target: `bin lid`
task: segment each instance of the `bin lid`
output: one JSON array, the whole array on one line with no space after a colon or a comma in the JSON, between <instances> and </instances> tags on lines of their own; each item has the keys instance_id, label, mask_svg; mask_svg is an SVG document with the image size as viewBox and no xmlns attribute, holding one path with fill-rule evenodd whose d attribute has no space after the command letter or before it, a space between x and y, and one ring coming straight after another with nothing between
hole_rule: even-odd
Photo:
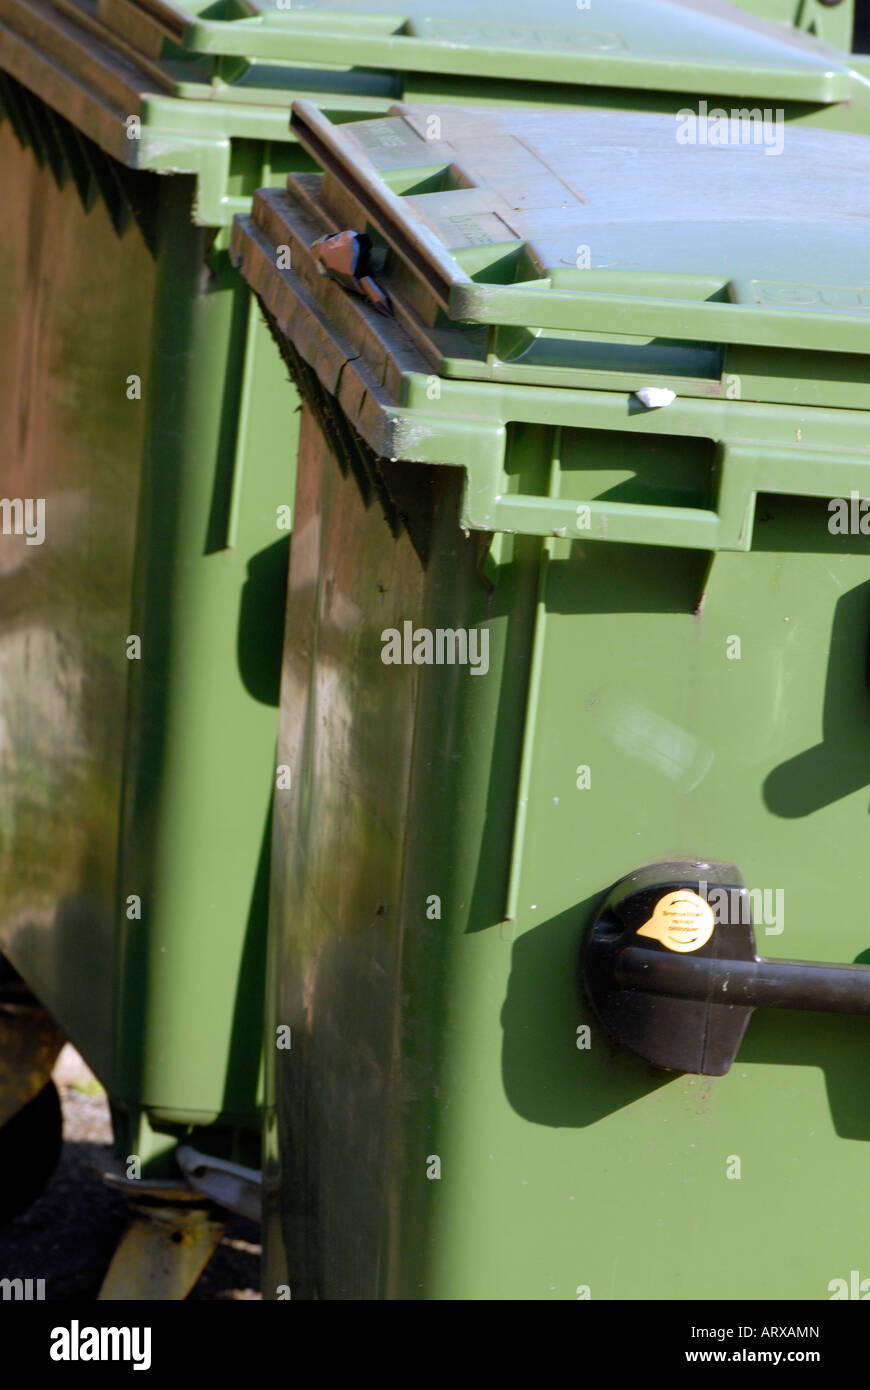
<instances>
[{"instance_id":1,"label":"bin lid","mask_svg":"<svg viewBox=\"0 0 870 1390\"><path fill-rule=\"evenodd\" d=\"M277 103L246 100L242 91L225 101L203 80L188 85L204 99L177 100L175 68L200 68L200 62L152 61L110 31L97 18L95 0L0 0L0 120L9 119L23 144L31 145L41 160L45 158L60 180L72 177L88 207L97 187L110 206L117 205L119 217L127 215L130 189L125 169L194 174L197 184L192 215L201 226L228 226L234 212L249 209L253 181L264 179L263 164L279 178L299 155L289 128L287 89ZM384 91L376 97L353 96L353 114L382 113L389 105ZM101 163L81 137L112 159L111 165ZM242 160L235 157L238 140L250 145ZM234 89L223 86L219 93L233 93ZM337 103L346 111L347 100Z\"/></svg>"},{"instance_id":2,"label":"bin lid","mask_svg":"<svg viewBox=\"0 0 870 1390\"><path fill-rule=\"evenodd\" d=\"M462 466L466 473L460 521L468 529L717 549L749 548L757 494L768 492L831 498L869 495L870 297L866 231L870 214L870 138L790 129L781 154L767 157L763 147L680 146L666 116L400 108L388 119L334 127L307 102L293 111L298 134L327 172L289 177L286 189L260 189L250 215L236 218L230 254L268 315L281 351L341 466L360 474L366 496L381 495L403 461ZM613 431L616 456L625 435L712 441L707 473L711 506L640 504L594 494L594 480L576 472L576 452L561 453L566 431ZM575 267L578 244L595 255L589 271ZM666 400L648 399L657 363Z\"/></svg>"},{"instance_id":3,"label":"bin lid","mask_svg":"<svg viewBox=\"0 0 870 1390\"><path fill-rule=\"evenodd\" d=\"M300 140L327 173L317 197L327 230L352 229L383 241L390 252L377 283L391 297L395 315L442 376L588 385L590 376L678 375L689 394L720 394L728 374L751 365L753 398L837 404L867 404L870 336L870 137L778 125L749 129L732 118L648 115L399 106L390 117L335 126L310 101L296 101L292 124ZM808 353L812 370L797 360Z\"/></svg>"},{"instance_id":4,"label":"bin lid","mask_svg":"<svg viewBox=\"0 0 870 1390\"><path fill-rule=\"evenodd\" d=\"M299 67L314 65L485 78L679 92L688 91L831 104L847 99L853 80L847 58L808 35L755 17L721 0L608 0L581 7L566 0L538 0L532 16L527 0L502 0L486 14L470 12L467 0L408 0L400 7L392 0L239 0L224 5L191 0L95 0L98 20L152 60L177 55L233 55L262 64L294 64L282 85L280 70L271 69L271 85L299 86Z\"/></svg>"}]
</instances>

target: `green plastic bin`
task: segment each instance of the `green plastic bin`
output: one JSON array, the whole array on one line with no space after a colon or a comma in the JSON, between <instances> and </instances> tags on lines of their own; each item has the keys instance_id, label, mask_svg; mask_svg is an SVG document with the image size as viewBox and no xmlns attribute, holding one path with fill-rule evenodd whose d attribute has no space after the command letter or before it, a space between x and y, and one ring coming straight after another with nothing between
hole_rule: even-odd
<instances>
[{"instance_id":1,"label":"green plastic bin","mask_svg":"<svg viewBox=\"0 0 870 1390\"><path fill-rule=\"evenodd\" d=\"M1 30L0 139L8 216L0 302L5 367L2 376L2 493L12 507L2 538L0 825L0 946L94 1068L112 1098L120 1155L140 1157L142 1177L157 1170L178 1133L209 1125L208 1145L258 1165L263 946L269 809L276 728L277 669L270 647L281 634L295 438L278 406L286 387L258 313L227 262L226 235L197 217L194 173L159 180L160 156L134 169L123 111L133 111L149 80L79 29L37 6L14 15L29 32ZM42 499L44 536L23 534L14 509L25 499ZM162 147L168 166L191 170L220 142L188 136L190 161Z\"/></svg>"},{"instance_id":2,"label":"green plastic bin","mask_svg":"<svg viewBox=\"0 0 870 1390\"><path fill-rule=\"evenodd\" d=\"M259 186L313 165L287 126L290 95L313 92L338 120L386 111L397 95L425 103L433 92L487 102L664 106L717 98L783 105L787 121L864 129L870 119L869 82L835 51L724 6L621 5L608 11L606 34L592 14L554 4L530 26L522 8L470 26L464 10L408 21L399 35L386 10L258 13L243 5L182 6L157 0L0 0L0 137L13 222L0 299L10 367L3 375L4 489L11 508L37 494L47 507L46 537L4 536L7 596L0 625L4 743L0 771L0 946L85 1055L112 1095L120 1153L140 1156L145 1174L165 1168L176 1136L195 1125L210 1148L256 1159L269 802L276 726L277 663L297 432L284 375L258 314L227 261L228 224Z\"/></svg>"},{"instance_id":3,"label":"green plastic bin","mask_svg":"<svg viewBox=\"0 0 870 1390\"><path fill-rule=\"evenodd\" d=\"M860 1268L870 1229L855 1195L867 1158L868 971L817 969L869 959L862 872L870 771L868 675L870 496L870 294L866 252L870 143L864 136L790 129L780 158L740 145L680 146L668 117L400 107L388 118L336 126L310 102L294 103L294 130L326 170L256 194L252 216L237 218L231 253L264 307L304 399L281 698L270 923L265 1296L330 1299L828 1299ZM371 274L393 310L386 315L323 267L324 236L369 236ZM631 987L601 967L637 928ZM740 1044L752 971L759 1006ZM863 991L863 1017L846 1011L848 990Z\"/></svg>"},{"instance_id":4,"label":"green plastic bin","mask_svg":"<svg viewBox=\"0 0 870 1390\"><path fill-rule=\"evenodd\" d=\"M799 29L789 24L778 0L763 0L737 8L721 0L607 0L607 5L571 5L555 0L537 8L533 23L523 0L510 0L494 13L471 16L461 0L397 17L390 0L285 5L276 0L193 0L54 0L59 9L81 11L84 3L115 41L151 69L165 92L195 102L277 106L284 114L287 94L310 95L335 117L344 119L395 100L574 106L579 103L605 109L672 109L673 96L786 101L789 118L853 129L867 127L867 79L852 69L848 4L800 3Z\"/></svg>"}]
</instances>

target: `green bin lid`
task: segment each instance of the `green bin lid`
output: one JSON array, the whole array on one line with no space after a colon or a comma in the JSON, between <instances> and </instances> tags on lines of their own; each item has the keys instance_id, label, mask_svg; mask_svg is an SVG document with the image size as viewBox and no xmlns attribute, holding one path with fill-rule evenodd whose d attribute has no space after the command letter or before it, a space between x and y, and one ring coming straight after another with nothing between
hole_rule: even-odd
<instances>
[{"instance_id":1,"label":"green bin lid","mask_svg":"<svg viewBox=\"0 0 870 1390\"><path fill-rule=\"evenodd\" d=\"M251 214L236 219L230 253L267 314L282 353L339 465L356 473L367 498L378 498L392 524L414 524L402 467L406 462L459 466L466 472L459 524L482 531L737 551L751 547L757 496L766 492L832 498L870 495L870 291L866 231L870 210L870 139L790 128L783 152L768 157L762 147L680 145L664 116L405 108L388 118L334 128L314 107L298 102L293 113L299 138L322 160L326 173L291 176L286 189L260 189ZM708 507L628 502L595 490L594 475L576 474L567 431L611 432L615 458L630 434L659 448L686 438L711 442ZM575 267L578 244L592 249L590 270ZM666 386L657 398L643 388Z\"/></svg>"},{"instance_id":2,"label":"green bin lid","mask_svg":"<svg viewBox=\"0 0 870 1390\"><path fill-rule=\"evenodd\" d=\"M570 99L589 107L603 96L605 105L680 104L688 98L648 88L613 89L592 84L620 80L606 53L578 50L575 39L590 16L561 0L540 32L572 34L575 46L552 52L544 45L535 49L543 64L532 64L517 36L527 33L520 22L507 28L504 47L435 42L432 52L450 72L441 77L360 65L356 39L369 33L386 42L384 62L406 62L405 35L384 38L384 27L400 22L367 10L322 12L330 22L329 64L307 59L308 48L293 41L294 60L217 55L183 47L204 30L214 48L230 33L250 36L249 51L267 53L276 24L284 38L296 28L311 37L322 11L273 10L235 20L220 15L243 14L243 3L179 5L155 0L0 0L0 109L23 131L29 122L25 102L15 96L14 83L20 84L126 167L196 175L195 218L201 225L227 225L233 213L248 207L256 183L276 182L295 164L287 109L292 96L312 95L339 120L385 113L404 90L407 100L445 100L426 95L429 81L488 103L556 104ZM756 21L723 3L699 8L681 0L638 0L624 11L651 50L645 58L630 57L630 81L706 93L713 72L688 59L661 59L653 14L675 12L681 42L711 23L723 37L710 51L724 53L730 44L755 53L756 61L728 70L743 102L755 103L751 90L764 90L763 109L779 110L779 91L788 89L787 118L813 124L870 130L870 77L848 67L849 60L803 37ZM519 81L454 76L465 52L485 74L489 60L500 52ZM35 146L58 144L55 131L33 132ZM582 86L557 81L564 60ZM348 49L338 42L342 34L355 36ZM758 57L779 54L772 67ZM525 80L542 72L547 83ZM427 20L406 23L427 30ZM439 10L436 28L447 17Z\"/></svg>"},{"instance_id":3,"label":"green bin lid","mask_svg":"<svg viewBox=\"0 0 870 1390\"><path fill-rule=\"evenodd\" d=\"M87 202L93 177L113 201L125 169L194 175L197 181L194 215L200 226L227 226L236 211L248 209L256 183L280 178L300 155L289 126L290 93L317 89L316 81L279 92L280 100L263 102L245 91L200 80L189 85L188 99L178 98L175 69L201 65L152 60L107 28L97 17L96 0L0 0L0 119L9 119L22 141L47 159L59 178L71 177L81 184ZM339 97L328 108L351 109L355 116L387 111L391 93L377 73L368 75L373 81L355 80L353 98ZM122 168L87 169L92 153L79 145L83 136Z\"/></svg>"},{"instance_id":4,"label":"green bin lid","mask_svg":"<svg viewBox=\"0 0 870 1390\"><path fill-rule=\"evenodd\" d=\"M152 60L176 55L233 55L257 64L292 65L283 83L279 65L268 70L271 86L300 86L299 67L317 65L535 83L583 84L640 90L712 93L813 103L846 101L853 82L847 58L809 36L756 17L720 0L601 0L582 9L570 0L538 0L532 17L527 0L503 0L487 14L471 12L466 0L438 0L437 5L410 0L398 9L394 0L306 0L285 5L279 0L187 0L95 0L99 21Z\"/></svg>"},{"instance_id":5,"label":"green bin lid","mask_svg":"<svg viewBox=\"0 0 870 1390\"><path fill-rule=\"evenodd\" d=\"M263 190L255 216L267 219L271 243L291 245L293 268L318 288L310 233L298 224L297 207L314 207L320 235L346 229L368 234L388 251L383 268L371 272L390 299L398 323L432 371L449 378L620 389L664 385L685 394L867 408L870 404L870 138L787 126L767 129L771 144L680 144L678 119L667 116L404 106L387 118L334 126L310 101L295 102L292 128L327 174L320 182L289 178L290 196ZM728 119L719 132L738 140L742 123Z\"/></svg>"}]
</instances>

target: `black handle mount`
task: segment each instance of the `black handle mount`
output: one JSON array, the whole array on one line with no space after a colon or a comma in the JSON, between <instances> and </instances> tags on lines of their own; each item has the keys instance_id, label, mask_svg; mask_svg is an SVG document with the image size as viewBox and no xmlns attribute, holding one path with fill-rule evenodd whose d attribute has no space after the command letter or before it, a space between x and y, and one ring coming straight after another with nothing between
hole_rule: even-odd
<instances>
[{"instance_id":1,"label":"black handle mount","mask_svg":"<svg viewBox=\"0 0 870 1390\"><path fill-rule=\"evenodd\" d=\"M764 959L756 953L749 896L740 870L735 865L701 860L659 863L636 871L613 886L591 925L584 942L583 973L586 992L603 1025L614 1038L660 1068L712 1075L726 1074L735 1059L753 1008L762 1007L870 1014L870 967Z\"/></svg>"}]
</instances>

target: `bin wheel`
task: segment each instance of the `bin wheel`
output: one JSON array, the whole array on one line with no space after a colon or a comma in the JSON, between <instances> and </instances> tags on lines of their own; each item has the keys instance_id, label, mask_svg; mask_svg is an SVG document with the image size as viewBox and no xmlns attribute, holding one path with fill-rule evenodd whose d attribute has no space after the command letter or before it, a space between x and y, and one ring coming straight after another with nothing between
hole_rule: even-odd
<instances>
[{"instance_id":1,"label":"bin wheel","mask_svg":"<svg viewBox=\"0 0 870 1390\"><path fill-rule=\"evenodd\" d=\"M26 1210L41 1194L56 1168L62 1148L62 1114L59 1094L54 1083L50 1080L38 1094L0 1128L0 1224L5 1224Z\"/></svg>"}]
</instances>

